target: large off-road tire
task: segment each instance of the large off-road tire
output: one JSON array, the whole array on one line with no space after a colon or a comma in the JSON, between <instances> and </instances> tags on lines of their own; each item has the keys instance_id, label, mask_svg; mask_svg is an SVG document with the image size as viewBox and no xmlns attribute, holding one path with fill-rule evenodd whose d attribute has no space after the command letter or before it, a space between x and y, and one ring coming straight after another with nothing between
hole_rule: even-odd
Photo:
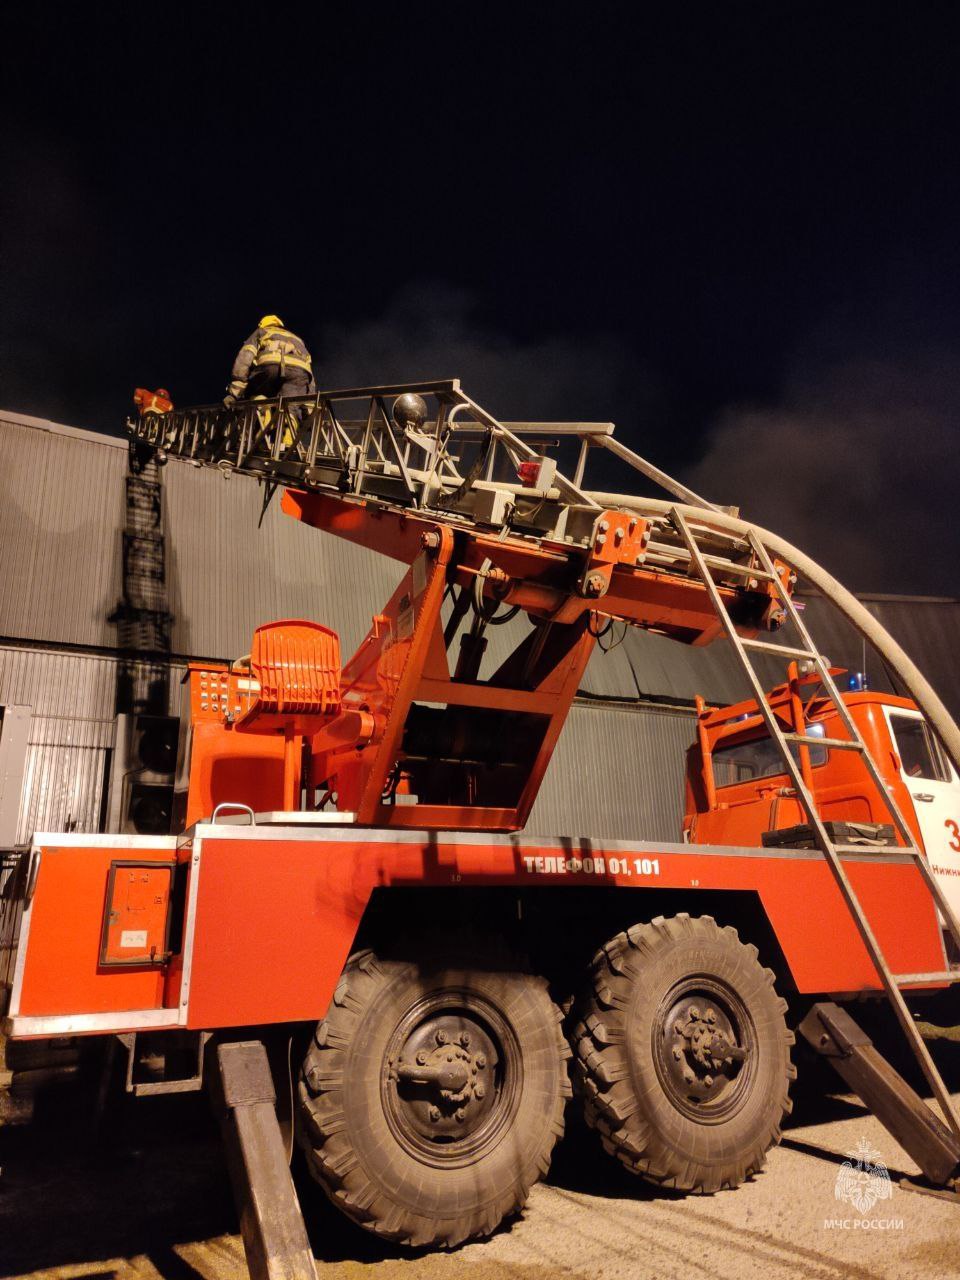
<instances>
[{"instance_id":1,"label":"large off-road tire","mask_svg":"<svg viewBox=\"0 0 960 1280\"><path fill-rule=\"evenodd\" d=\"M407 1245L451 1247L493 1231L504 1217L521 1209L533 1184L547 1171L555 1142L562 1134L565 1099L570 1095L560 1012L550 999L543 979L525 972L514 960L495 968L473 947L471 961L441 948L410 961L382 960L368 950L349 960L325 1019L320 1023L303 1065L299 1083L298 1133L311 1171L335 1204L358 1223L384 1237Z\"/></svg>"},{"instance_id":2,"label":"large off-road tire","mask_svg":"<svg viewBox=\"0 0 960 1280\"><path fill-rule=\"evenodd\" d=\"M789 1055L794 1038L785 1023L786 1002L775 993L773 972L759 964L757 948L742 943L733 927L720 928L711 917L692 918L684 914L631 927L608 942L592 961L589 986L579 1005L574 1033L574 1073L589 1124L598 1130L605 1148L632 1171L659 1185L689 1192L709 1193L739 1185L762 1167L767 1150L779 1141L781 1120L792 1109L787 1089L795 1074Z\"/></svg>"}]
</instances>

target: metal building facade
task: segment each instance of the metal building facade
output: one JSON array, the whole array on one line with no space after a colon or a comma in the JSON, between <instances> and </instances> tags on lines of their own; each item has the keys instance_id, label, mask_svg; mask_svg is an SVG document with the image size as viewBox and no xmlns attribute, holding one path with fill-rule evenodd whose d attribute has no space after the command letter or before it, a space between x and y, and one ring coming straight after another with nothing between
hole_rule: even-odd
<instances>
[{"instance_id":1,"label":"metal building facade","mask_svg":"<svg viewBox=\"0 0 960 1280\"><path fill-rule=\"evenodd\" d=\"M582 702L573 706L526 827L536 834L586 834L603 840L680 840L685 753L695 735L692 712L643 706L617 707Z\"/></svg>"},{"instance_id":2,"label":"metal building facade","mask_svg":"<svg viewBox=\"0 0 960 1280\"><path fill-rule=\"evenodd\" d=\"M400 578L399 566L334 538L321 538L312 530L282 515L275 500L258 530L262 491L254 484L176 463L163 471L163 512L167 549L167 596L173 621L173 651L180 654L226 658L246 653L254 627L269 617L325 615L341 632L346 652L364 636L372 614ZM127 452L125 441L0 412L0 542L4 567L0 579L0 637L112 649L117 645L116 629L109 619L121 596L121 537Z\"/></svg>"},{"instance_id":3,"label":"metal building facade","mask_svg":"<svg viewBox=\"0 0 960 1280\"><path fill-rule=\"evenodd\" d=\"M116 656L65 649L30 647L8 643L0 645L0 705L28 706L32 711L16 843L26 843L37 830L93 832L102 829L109 764L115 736L115 706L119 661ZM179 715L181 666L171 664L169 714Z\"/></svg>"},{"instance_id":4,"label":"metal building facade","mask_svg":"<svg viewBox=\"0 0 960 1280\"><path fill-rule=\"evenodd\" d=\"M126 469L126 451L119 441L106 446L91 442L91 433L65 432L0 415L0 544L3 568L0 577L0 636L93 646L112 646L116 639L106 620L119 597L121 581L121 530L123 519L123 480Z\"/></svg>"}]
</instances>

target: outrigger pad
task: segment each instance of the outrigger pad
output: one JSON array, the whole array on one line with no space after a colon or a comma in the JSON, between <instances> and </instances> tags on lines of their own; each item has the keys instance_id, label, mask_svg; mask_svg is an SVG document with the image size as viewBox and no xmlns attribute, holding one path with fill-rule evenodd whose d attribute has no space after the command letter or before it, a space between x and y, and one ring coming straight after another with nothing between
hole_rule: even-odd
<instances>
[{"instance_id":1,"label":"outrigger pad","mask_svg":"<svg viewBox=\"0 0 960 1280\"><path fill-rule=\"evenodd\" d=\"M228 1109L262 1103L275 1105L276 1096L265 1048L260 1040L219 1045L217 1052L223 1089L224 1103Z\"/></svg>"},{"instance_id":2,"label":"outrigger pad","mask_svg":"<svg viewBox=\"0 0 960 1280\"><path fill-rule=\"evenodd\" d=\"M317 1280L316 1267L290 1171L275 1108L275 1092L265 1046L259 1040L218 1044L216 1056L219 1072L219 1116L251 1280Z\"/></svg>"},{"instance_id":3,"label":"outrigger pad","mask_svg":"<svg viewBox=\"0 0 960 1280\"><path fill-rule=\"evenodd\" d=\"M848 1012L832 1002L815 1004L797 1029L817 1053L826 1057L849 1086L917 1164L929 1180L939 1186L947 1186L960 1170L960 1142L880 1053Z\"/></svg>"}]
</instances>

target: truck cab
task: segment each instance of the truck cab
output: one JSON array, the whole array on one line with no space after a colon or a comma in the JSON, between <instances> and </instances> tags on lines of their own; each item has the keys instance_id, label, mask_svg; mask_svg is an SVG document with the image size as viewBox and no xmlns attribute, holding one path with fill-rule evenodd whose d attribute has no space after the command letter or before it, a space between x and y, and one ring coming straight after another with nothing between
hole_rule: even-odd
<instances>
[{"instance_id":1,"label":"truck cab","mask_svg":"<svg viewBox=\"0 0 960 1280\"><path fill-rule=\"evenodd\" d=\"M749 847L790 844L813 845L804 810L754 700L714 709L697 698L697 741L687 752L684 840L701 844ZM844 692L844 701L899 808L911 827L952 909L960 913L960 778L921 713L911 700L869 690L863 677L835 668L830 672ZM834 825L845 840L878 848L898 843L888 813L857 752L813 745L791 746L823 821ZM802 675L792 663L786 681L769 692L768 701L784 730L830 741L847 738L835 706L824 696L817 675Z\"/></svg>"}]
</instances>

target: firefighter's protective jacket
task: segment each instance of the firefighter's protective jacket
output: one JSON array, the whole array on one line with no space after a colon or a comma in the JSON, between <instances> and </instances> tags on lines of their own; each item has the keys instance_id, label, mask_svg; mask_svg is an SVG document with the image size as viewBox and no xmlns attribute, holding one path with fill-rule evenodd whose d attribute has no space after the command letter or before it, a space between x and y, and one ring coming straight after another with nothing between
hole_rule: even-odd
<instances>
[{"instance_id":1,"label":"firefighter's protective jacket","mask_svg":"<svg viewBox=\"0 0 960 1280\"><path fill-rule=\"evenodd\" d=\"M310 354L303 340L293 333L280 327L272 326L268 328L257 328L243 344L234 362L229 390L230 395L241 398L254 371L263 368L276 368L282 377L286 371L296 369L305 371L309 379L312 375L312 362Z\"/></svg>"}]
</instances>

